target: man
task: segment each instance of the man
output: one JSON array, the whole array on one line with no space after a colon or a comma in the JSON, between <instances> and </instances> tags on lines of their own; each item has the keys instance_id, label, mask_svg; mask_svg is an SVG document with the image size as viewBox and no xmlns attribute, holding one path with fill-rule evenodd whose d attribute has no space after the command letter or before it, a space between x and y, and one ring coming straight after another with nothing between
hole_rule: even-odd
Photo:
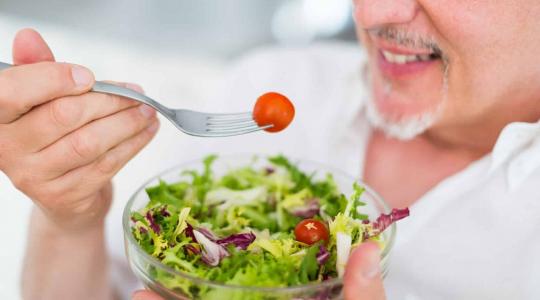
<instances>
[{"instance_id":1,"label":"man","mask_svg":"<svg viewBox=\"0 0 540 300\"><path fill-rule=\"evenodd\" d=\"M299 116L289 133L270 138L260 135L252 139L272 150L287 143L291 150L329 162L354 174L359 174L394 207L411 206L411 217L400 224L389 273L383 286L378 266L376 245L366 244L355 251L350 259L345 277L345 299L382 299L386 296L392 299L540 299L540 261L534 257L539 253L540 203L536 186L540 176L540 124L540 60L536 54L540 41L540 3L532 0L497 1L423 0L359 0L354 2L357 31L365 52L352 57L350 51L336 49L283 52L276 56L266 53L254 57L239 67L230 90L249 89L257 92L272 87L296 99ZM0 167L38 206L33 215L23 282L24 296L30 299L109 299L114 293L108 275L103 233L103 220L111 200L110 178L152 138L158 126L154 112L131 101L87 92L94 78L85 68L63 64L35 62L54 60L52 54L36 32L22 31L14 40L14 61L21 66L0 73ZM360 76L350 77L350 70L360 71L367 60L363 86ZM134 294L134 299L159 299L148 291ZM243 141L237 138L219 142L223 144ZM243 148L261 149L243 142Z\"/></svg>"}]
</instances>

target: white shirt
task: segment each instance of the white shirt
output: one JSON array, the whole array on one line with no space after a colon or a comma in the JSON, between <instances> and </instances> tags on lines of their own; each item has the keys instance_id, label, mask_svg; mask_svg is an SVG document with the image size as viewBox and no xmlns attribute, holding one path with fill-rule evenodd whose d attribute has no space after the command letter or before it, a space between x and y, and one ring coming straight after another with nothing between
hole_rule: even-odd
<instances>
[{"instance_id":1,"label":"white shirt","mask_svg":"<svg viewBox=\"0 0 540 300\"><path fill-rule=\"evenodd\" d=\"M384 281L388 299L540 299L540 203L540 124L515 123L506 126L492 153L473 163L460 172L442 181L418 200L411 208L411 216L398 224L397 237L391 258L390 273ZM231 112L248 110L260 94L269 91L278 91L289 96L295 104L297 115L291 127L281 133L273 135L262 133L223 139L204 139L184 136L163 120L161 132L155 141L116 178L115 203L108 220L110 225L108 237L113 261L115 278L119 281L125 298L136 288L136 281L127 269L121 239L121 210L128 198L141 183L161 170L184 161L202 157L209 153L282 153L289 156L317 161L339 168L360 178L363 170L366 144L371 129L363 116L363 105L367 93L359 72L367 57L357 45L320 45L304 49L277 49L260 51L242 60L232 71L221 92L206 110L216 111L217 106Z\"/></svg>"}]
</instances>

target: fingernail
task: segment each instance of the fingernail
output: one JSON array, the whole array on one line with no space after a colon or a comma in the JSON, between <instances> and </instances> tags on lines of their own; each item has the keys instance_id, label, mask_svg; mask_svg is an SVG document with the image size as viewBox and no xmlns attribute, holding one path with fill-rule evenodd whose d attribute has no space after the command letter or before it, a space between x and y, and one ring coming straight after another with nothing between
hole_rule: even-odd
<instances>
[{"instance_id":1,"label":"fingernail","mask_svg":"<svg viewBox=\"0 0 540 300\"><path fill-rule=\"evenodd\" d=\"M126 87L133 90L144 94L144 90L140 85L133 83L126 83Z\"/></svg>"},{"instance_id":2,"label":"fingernail","mask_svg":"<svg viewBox=\"0 0 540 300\"><path fill-rule=\"evenodd\" d=\"M160 123L157 119L154 123L147 128L147 131L151 133L155 133L158 129L160 125Z\"/></svg>"},{"instance_id":3,"label":"fingernail","mask_svg":"<svg viewBox=\"0 0 540 300\"><path fill-rule=\"evenodd\" d=\"M362 275L365 279L370 280L374 278L379 275L380 271L380 258L379 253L375 251L371 251L366 257L364 269L361 271Z\"/></svg>"},{"instance_id":4,"label":"fingernail","mask_svg":"<svg viewBox=\"0 0 540 300\"><path fill-rule=\"evenodd\" d=\"M75 65L74 64L71 68L71 73L73 80L78 87L84 87L88 86L93 82L94 78L92 73L87 69L83 67Z\"/></svg>"},{"instance_id":5,"label":"fingernail","mask_svg":"<svg viewBox=\"0 0 540 300\"><path fill-rule=\"evenodd\" d=\"M143 104L141 105L140 105L139 109L141 113L145 118L149 118L153 117L156 113L156 111L151 107L147 105Z\"/></svg>"}]
</instances>

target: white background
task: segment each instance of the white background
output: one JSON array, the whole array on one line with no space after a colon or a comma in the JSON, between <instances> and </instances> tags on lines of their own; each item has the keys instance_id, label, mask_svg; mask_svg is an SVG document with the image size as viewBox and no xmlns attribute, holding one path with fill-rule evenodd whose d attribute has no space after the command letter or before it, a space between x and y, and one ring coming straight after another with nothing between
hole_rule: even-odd
<instances>
[{"instance_id":1,"label":"white background","mask_svg":"<svg viewBox=\"0 0 540 300\"><path fill-rule=\"evenodd\" d=\"M64 27L57 27L42 23L0 15L0 61L11 62L11 42L18 29L26 27L33 27L39 30L49 43L58 60L80 63L89 67L95 72L97 78L140 83L149 95L171 106L195 108L204 105L203 101L221 76L224 64L222 61L175 55L156 55L155 51L147 51L143 48L132 48L113 39L107 39L97 36L82 36ZM6 176L0 172L0 204L2 208L2 215L0 219L0 293L0 299L19 299L20 273L25 245L28 219L32 203L22 194L13 188ZM129 174L129 170L118 174L128 182L133 182L132 186L124 186L117 193L133 191L144 180L150 176L151 172L156 173L160 166L154 165L148 168L148 174ZM179 136L173 127L162 121L162 128L152 147L157 144L166 145L169 139ZM115 206L123 206L126 199L116 201ZM144 160L144 151L136 160Z\"/></svg>"}]
</instances>

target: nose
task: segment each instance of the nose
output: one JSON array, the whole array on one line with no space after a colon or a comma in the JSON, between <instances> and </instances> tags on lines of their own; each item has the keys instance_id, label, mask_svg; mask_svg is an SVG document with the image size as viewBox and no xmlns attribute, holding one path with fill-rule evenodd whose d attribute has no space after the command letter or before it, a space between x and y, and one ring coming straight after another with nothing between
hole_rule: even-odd
<instances>
[{"instance_id":1,"label":"nose","mask_svg":"<svg viewBox=\"0 0 540 300\"><path fill-rule=\"evenodd\" d=\"M417 0L354 0L355 11L354 14L357 23L365 29L369 29L379 27L386 25L390 25L405 24L411 22L415 17L419 9L419 5Z\"/></svg>"}]
</instances>

